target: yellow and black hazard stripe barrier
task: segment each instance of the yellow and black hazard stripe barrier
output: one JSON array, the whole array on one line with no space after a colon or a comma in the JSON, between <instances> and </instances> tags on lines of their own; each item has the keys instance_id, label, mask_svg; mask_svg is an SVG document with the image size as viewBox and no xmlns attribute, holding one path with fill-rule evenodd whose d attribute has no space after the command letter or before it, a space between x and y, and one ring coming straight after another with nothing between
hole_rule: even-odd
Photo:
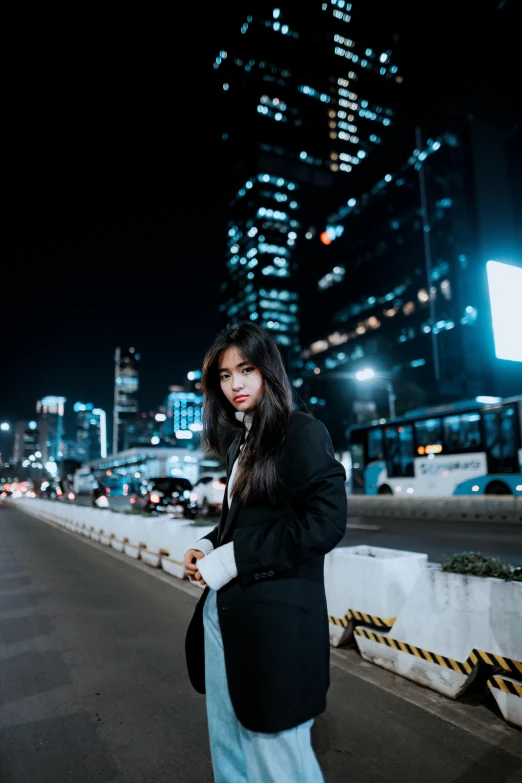
<instances>
[{"instance_id":1,"label":"yellow and black hazard stripe barrier","mask_svg":"<svg viewBox=\"0 0 522 783\"><path fill-rule=\"evenodd\" d=\"M343 618L338 618L328 614L329 623L346 628L352 623L352 627L362 623L383 631L387 631L391 629L394 623L396 618L382 618L355 610L349 609Z\"/></svg>"},{"instance_id":2,"label":"yellow and black hazard stripe barrier","mask_svg":"<svg viewBox=\"0 0 522 783\"><path fill-rule=\"evenodd\" d=\"M506 693L522 698L522 684L517 683L506 679L499 676L495 676L490 678L487 683L490 687L498 689Z\"/></svg>"},{"instance_id":3,"label":"yellow and black hazard stripe barrier","mask_svg":"<svg viewBox=\"0 0 522 783\"><path fill-rule=\"evenodd\" d=\"M496 675L501 671L513 677L522 679L522 662L495 654L488 653L474 648L465 662L461 662L450 658L392 638L388 636L383 636L368 629L359 627L354 630L356 635L428 661L432 663L465 675L470 675L477 666L486 666L493 669ZM491 678L491 682L498 680L508 684L507 688L514 687L507 692L522 696L522 685L495 676ZM503 689L499 683L491 686Z\"/></svg>"},{"instance_id":4,"label":"yellow and black hazard stripe barrier","mask_svg":"<svg viewBox=\"0 0 522 783\"><path fill-rule=\"evenodd\" d=\"M410 654L430 662L466 675L470 675L473 670L473 665L470 665L469 660L463 663L454 660L446 656L431 652L407 643L393 639L387 636L382 636L365 628L356 628L354 632L357 635L385 645L397 650Z\"/></svg>"},{"instance_id":5,"label":"yellow and black hazard stripe barrier","mask_svg":"<svg viewBox=\"0 0 522 783\"><path fill-rule=\"evenodd\" d=\"M502 670L502 672L507 673L516 679L522 679L522 662L517 661L509 658L476 649L472 651L480 661L491 667Z\"/></svg>"}]
</instances>

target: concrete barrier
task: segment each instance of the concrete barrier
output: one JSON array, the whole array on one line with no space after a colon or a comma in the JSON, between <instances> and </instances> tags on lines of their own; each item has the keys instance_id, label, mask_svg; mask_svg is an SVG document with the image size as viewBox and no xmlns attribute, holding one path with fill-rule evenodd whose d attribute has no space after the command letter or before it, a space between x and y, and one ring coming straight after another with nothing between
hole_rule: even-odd
<instances>
[{"instance_id":1,"label":"concrete barrier","mask_svg":"<svg viewBox=\"0 0 522 783\"><path fill-rule=\"evenodd\" d=\"M325 577L330 625L338 629L331 642L337 647L351 623L357 645L364 659L455 699L464 693L481 670L486 674L488 685L506 721L522 729L522 583L442 572L439 567L427 565L427 555L362 546L337 549L328 555L325 564ZM99 536L99 541L133 557L141 557L143 561L178 578L184 578L183 553L213 529L213 525L201 527L187 521L135 516L40 499L8 500L34 516L54 522L68 529Z\"/></svg>"},{"instance_id":2,"label":"concrete barrier","mask_svg":"<svg viewBox=\"0 0 522 783\"><path fill-rule=\"evenodd\" d=\"M492 671L512 662L511 672L518 672L516 663L522 661L522 582L507 582L497 579L442 572L439 568L430 567L421 573L398 616L391 632L386 636L364 628L357 628L354 635L363 658L452 698L462 695L473 680L480 668L490 666Z\"/></svg>"},{"instance_id":3,"label":"concrete barrier","mask_svg":"<svg viewBox=\"0 0 522 783\"><path fill-rule=\"evenodd\" d=\"M162 554L161 561L162 569L168 573L179 578L185 578L183 562L184 553L190 548L194 547L198 539L206 535L214 529L215 525L205 526L196 526L190 522L182 522L178 522L174 533L174 527L170 531L170 536Z\"/></svg>"},{"instance_id":4,"label":"concrete barrier","mask_svg":"<svg viewBox=\"0 0 522 783\"><path fill-rule=\"evenodd\" d=\"M161 568L161 552L165 544L166 536L165 526L168 521L167 519L147 518L143 518L143 527L142 534L143 538L140 552L140 556L143 562L152 567L157 568Z\"/></svg>"},{"instance_id":5,"label":"concrete barrier","mask_svg":"<svg viewBox=\"0 0 522 783\"><path fill-rule=\"evenodd\" d=\"M330 643L336 647L353 641L353 631L356 625L365 624L385 632L391 628L397 615L402 608L422 569L427 567L427 554L360 545L352 547L338 547L325 557L325 583L329 620Z\"/></svg>"},{"instance_id":6,"label":"concrete barrier","mask_svg":"<svg viewBox=\"0 0 522 783\"><path fill-rule=\"evenodd\" d=\"M367 516L396 518L441 519L456 521L478 521L505 522L522 525L522 497L502 496L467 496L433 497L348 495L348 509L350 516Z\"/></svg>"},{"instance_id":7,"label":"concrete barrier","mask_svg":"<svg viewBox=\"0 0 522 783\"><path fill-rule=\"evenodd\" d=\"M122 523L123 535L123 551L126 555L135 559L139 559L141 550L144 545L147 518L139 515L121 514L117 515L126 518Z\"/></svg>"},{"instance_id":8,"label":"concrete barrier","mask_svg":"<svg viewBox=\"0 0 522 783\"><path fill-rule=\"evenodd\" d=\"M502 676L493 676L487 683L490 690L493 695L504 718L507 722L519 728L522 728L522 679L516 680L510 677L504 675ZM522 662L521 664L521 677L522 675Z\"/></svg>"},{"instance_id":9,"label":"concrete barrier","mask_svg":"<svg viewBox=\"0 0 522 783\"><path fill-rule=\"evenodd\" d=\"M199 526L188 520L126 514L108 509L100 509L41 499L11 501L16 504L23 503L22 508L33 515L56 523L81 535L96 540L134 559L140 559L153 567L161 567L165 572L182 579L186 577L183 565L183 557L186 550L194 546L198 539L208 534L216 525Z\"/></svg>"}]
</instances>

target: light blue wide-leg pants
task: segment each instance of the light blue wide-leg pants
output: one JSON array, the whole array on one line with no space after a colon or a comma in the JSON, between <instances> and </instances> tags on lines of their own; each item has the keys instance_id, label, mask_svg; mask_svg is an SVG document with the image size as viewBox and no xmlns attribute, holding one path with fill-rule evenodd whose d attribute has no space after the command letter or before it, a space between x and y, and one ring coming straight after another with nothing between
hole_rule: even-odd
<instances>
[{"instance_id":1,"label":"light blue wide-leg pants","mask_svg":"<svg viewBox=\"0 0 522 783\"><path fill-rule=\"evenodd\" d=\"M243 727L237 718L229 695L222 639L219 623L216 600L216 591L210 590L205 603L203 615L205 642L205 672L207 712L211 752L215 783L324 783L324 778L311 745L310 733L313 719L292 729L270 734L250 731Z\"/></svg>"}]
</instances>

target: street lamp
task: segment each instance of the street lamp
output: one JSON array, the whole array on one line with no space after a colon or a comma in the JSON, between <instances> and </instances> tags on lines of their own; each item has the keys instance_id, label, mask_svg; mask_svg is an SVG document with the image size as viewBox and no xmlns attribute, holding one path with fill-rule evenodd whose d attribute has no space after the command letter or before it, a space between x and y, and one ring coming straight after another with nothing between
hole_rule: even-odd
<instances>
[{"instance_id":1,"label":"street lamp","mask_svg":"<svg viewBox=\"0 0 522 783\"><path fill-rule=\"evenodd\" d=\"M0 425L0 429L3 431L8 431L10 430L10 426L9 423L5 422L2 422Z\"/></svg>"},{"instance_id":2,"label":"street lamp","mask_svg":"<svg viewBox=\"0 0 522 783\"><path fill-rule=\"evenodd\" d=\"M390 417L391 419L395 419L396 415L395 405L396 397L391 380L382 376L378 376L372 368L366 368L365 369L358 371L355 376L358 381L363 382L376 379L386 388L388 396L388 401Z\"/></svg>"}]
</instances>

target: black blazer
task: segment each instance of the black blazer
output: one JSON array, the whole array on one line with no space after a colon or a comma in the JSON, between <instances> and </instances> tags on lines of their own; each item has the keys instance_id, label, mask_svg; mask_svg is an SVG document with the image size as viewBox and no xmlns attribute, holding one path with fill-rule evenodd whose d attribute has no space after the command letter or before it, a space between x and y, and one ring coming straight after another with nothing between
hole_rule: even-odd
<instances>
[{"instance_id":1,"label":"black blazer","mask_svg":"<svg viewBox=\"0 0 522 783\"><path fill-rule=\"evenodd\" d=\"M278 507L261 503L241 506L233 500L229 510L225 495L220 524L206 536L216 547L233 540L238 576L218 591L217 602L230 695L238 719L248 730L269 733L290 729L324 712L329 684L329 636L324 580L324 556L336 546L345 534L347 518L346 477L343 466L336 460L329 434L321 422L302 412L293 412L279 455L278 467L283 487ZM203 606L208 592L206 588L196 608L187 632L186 653L189 678L199 693L205 693ZM227 454L227 473L228 477L238 453L241 436L237 435Z\"/></svg>"}]
</instances>

